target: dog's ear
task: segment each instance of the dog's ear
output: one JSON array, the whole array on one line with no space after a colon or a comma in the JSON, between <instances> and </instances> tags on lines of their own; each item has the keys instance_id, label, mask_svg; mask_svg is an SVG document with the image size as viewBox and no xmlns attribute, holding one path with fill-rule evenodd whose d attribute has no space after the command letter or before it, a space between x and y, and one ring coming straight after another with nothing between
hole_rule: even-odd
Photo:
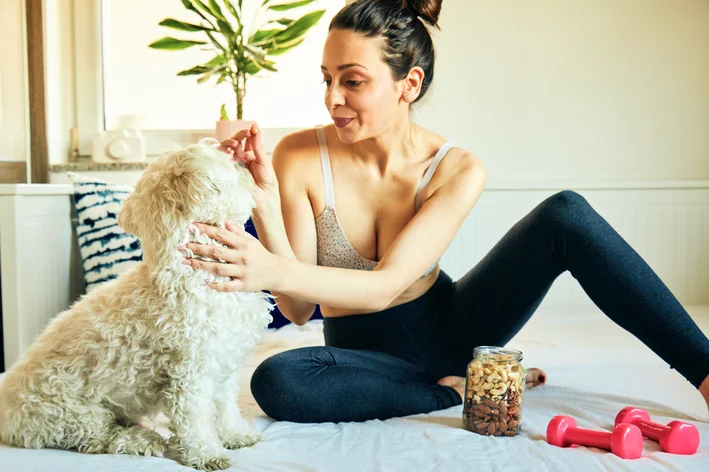
<instances>
[{"instance_id":1,"label":"dog's ear","mask_svg":"<svg viewBox=\"0 0 709 472\"><path fill-rule=\"evenodd\" d=\"M135 219L134 214L134 201L133 197L134 193L132 193L123 203L118 215L118 223L121 228L128 233L134 234L139 237L138 232L139 232L138 223Z\"/></svg>"},{"instance_id":2,"label":"dog's ear","mask_svg":"<svg viewBox=\"0 0 709 472\"><path fill-rule=\"evenodd\" d=\"M133 191L123 203L118 215L118 223L126 232L131 233L142 239L149 233L149 226L155 226L155 215L151 213L153 207L150 203L156 193L156 185L159 180L159 175L164 164L159 161L150 165L144 172L136 184Z\"/></svg>"}]
</instances>

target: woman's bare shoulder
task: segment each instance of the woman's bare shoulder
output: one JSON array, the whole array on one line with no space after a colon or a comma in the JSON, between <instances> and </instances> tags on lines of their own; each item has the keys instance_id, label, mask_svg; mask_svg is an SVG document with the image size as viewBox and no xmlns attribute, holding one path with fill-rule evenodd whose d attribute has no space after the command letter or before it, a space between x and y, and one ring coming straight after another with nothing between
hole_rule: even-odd
<instances>
[{"instance_id":1,"label":"woman's bare shoulder","mask_svg":"<svg viewBox=\"0 0 709 472\"><path fill-rule=\"evenodd\" d=\"M424 194L425 197L430 195L438 188L457 179L465 179L473 174L480 175L485 175L485 167L483 163L476 155L444 137L440 135L429 131L429 139L433 147L437 149L450 142L452 146L446 153L444 157L440 162Z\"/></svg>"},{"instance_id":2,"label":"woman's bare shoulder","mask_svg":"<svg viewBox=\"0 0 709 472\"><path fill-rule=\"evenodd\" d=\"M461 171L475 167L484 167L482 161L475 155L471 152L463 148L454 145L447 153L445 158L441 162L442 169L448 169L449 173L456 174Z\"/></svg>"},{"instance_id":3,"label":"woman's bare shoulder","mask_svg":"<svg viewBox=\"0 0 709 472\"><path fill-rule=\"evenodd\" d=\"M280 139L273 152L273 164L277 174L280 171L288 171L288 173L303 171L308 173L315 164L319 165L319 147L316 132L314 128L310 128L296 131L288 134Z\"/></svg>"},{"instance_id":4,"label":"woman's bare shoulder","mask_svg":"<svg viewBox=\"0 0 709 472\"><path fill-rule=\"evenodd\" d=\"M274 153L282 152L296 156L293 157L302 157L308 155L318 155L318 151L319 147L316 132L314 128L309 128L292 132L282 137L274 149Z\"/></svg>"},{"instance_id":5,"label":"woman's bare shoulder","mask_svg":"<svg viewBox=\"0 0 709 472\"><path fill-rule=\"evenodd\" d=\"M438 168L444 171L439 174L455 175L460 170L473 166L481 166L482 162L471 152L459 146L456 142L452 141L441 135L432 131L422 128L422 132L426 133L427 140L431 145L433 149L439 149L449 142L452 146L446 153Z\"/></svg>"}]
</instances>

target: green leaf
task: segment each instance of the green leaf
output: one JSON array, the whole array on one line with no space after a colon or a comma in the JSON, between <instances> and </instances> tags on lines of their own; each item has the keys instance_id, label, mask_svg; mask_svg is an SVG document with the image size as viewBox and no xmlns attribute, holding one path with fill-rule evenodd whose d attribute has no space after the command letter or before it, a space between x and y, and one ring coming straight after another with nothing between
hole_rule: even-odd
<instances>
[{"instance_id":1,"label":"green leaf","mask_svg":"<svg viewBox=\"0 0 709 472\"><path fill-rule=\"evenodd\" d=\"M275 66L275 62L266 60L259 60L255 58L251 58L249 61L242 69L243 72L250 75L254 75L264 69L274 72L278 72Z\"/></svg>"},{"instance_id":2,"label":"green leaf","mask_svg":"<svg viewBox=\"0 0 709 472\"><path fill-rule=\"evenodd\" d=\"M182 3L185 8L199 14L199 13L194 7L189 0L182 0Z\"/></svg>"},{"instance_id":3,"label":"green leaf","mask_svg":"<svg viewBox=\"0 0 709 472\"><path fill-rule=\"evenodd\" d=\"M209 0L209 5L211 10L215 16L215 17L220 18L225 20L225 18L219 5L215 0Z\"/></svg>"},{"instance_id":4,"label":"green leaf","mask_svg":"<svg viewBox=\"0 0 709 472\"><path fill-rule=\"evenodd\" d=\"M293 44L302 42L305 38L301 34L301 36L285 41L277 41L273 39L269 41L265 41L257 45L253 45L259 47L265 50L274 49L279 49L289 47Z\"/></svg>"},{"instance_id":5,"label":"green leaf","mask_svg":"<svg viewBox=\"0 0 709 472\"><path fill-rule=\"evenodd\" d=\"M275 11L283 11L292 9L307 5L313 2L313 0L303 0L295 2L285 4L281 4L273 5L269 6L269 9ZM268 2L266 1L264 5Z\"/></svg>"},{"instance_id":6,"label":"green leaf","mask_svg":"<svg viewBox=\"0 0 709 472\"><path fill-rule=\"evenodd\" d=\"M277 41L285 41L293 39L302 35L319 21L326 10L318 10L307 14L297 20L273 38Z\"/></svg>"},{"instance_id":7,"label":"green leaf","mask_svg":"<svg viewBox=\"0 0 709 472\"><path fill-rule=\"evenodd\" d=\"M275 63L271 61L268 61L260 64L262 67L270 71L274 72L278 72L278 69L275 68Z\"/></svg>"},{"instance_id":8,"label":"green leaf","mask_svg":"<svg viewBox=\"0 0 709 472\"><path fill-rule=\"evenodd\" d=\"M261 69L254 63L250 61L249 63L245 65L246 66L242 68L243 72L250 75L254 75L258 73Z\"/></svg>"},{"instance_id":9,"label":"green leaf","mask_svg":"<svg viewBox=\"0 0 709 472\"><path fill-rule=\"evenodd\" d=\"M183 40L179 39L170 37L164 37L150 44L149 47L157 49L170 50L180 50L188 48L196 45L203 44L207 43L203 41Z\"/></svg>"},{"instance_id":10,"label":"green leaf","mask_svg":"<svg viewBox=\"0 0 709 472\"><path fill-rule=\"evenodd\" d=\"M214 46L223 51L226 52L226 50L224 46L220 43L210 31L206 31L207 36L209 37Z\"/></svg>"},{"instance_id":11,"label":"green leaf","mask_svg":"<svg viewBox=\"0 0 709 472\"><path fill-rule=\"evenodd\" d=\"M220 120L229 120L228 115L226 109L226 105L224 104L222 104L220 108ZM223 75L222 78L221 76L219 80L221 80L223 79ZM219 82L220 81L216 82L219 83Z\"/></svg>"},{"instance_id":12,"label":"green leaf","mask_svg":"<svg viewBox=\"0 0 709 472\"><path fill-rule=\"evenodd\" d=\"M241 26L242 22L241 21L240 15L234 7L230 0L224 0L227 8L231 14L235 19L238 25Z\"/></svg>"},{"instance_id":13,"label":"green leaf","mask_svg":"<svg viewBox=\"0 0 709 472\"><path fill-rule=\"evenodd\" d=\"M283 18L273 21L282 25L287 26L291 24L291 23L296 20L285 18Z\"/></svg>"},{"instance_id":14,"label":"green leaf","mask_svg":"<svg viewBox=\"0 0 709 472\"><path fill-rule=\"evenodd\" d=\"M228 78L229 78L229 75L225 74L222 74L217 81L216 84L219 84L223 82Z\"/></svg>"},{"instance_id":15,"label":"green leaf","mask_svg":"<svg viewBox=\"0 0 709 472\"><path fill-rule=\"evenodd\" d=\"M221 31L225 37L229 37L234 35L234 32L229 24L225 21L221 19L217 19L217 23Z\"/></svg>"},{"instance_id":16,"label":"green leaf","mask_svg":"<svg viewBox=\"0 0 709 472\"><path fill-rule=\"evenodd\" d=\"M250 39L249 43L258 43L267 39L283 31L282 29L269 29L267 30L260 30L255 33Z\"/></svg>"},{"instance_id":17,"label":"green leaf","mask_svg":"<svg viewBox=\"0 0 709 472\"><path fill-rule=\"evenodd\" d=\"M209 80L210 79L212 74L208 74L198 78L197 81L198 84L201 84Z\"/></svg>"},{"instance_id":18,"label":"green leaf","mask_svg":"<svg viewBox=\"0 0 709 472\"><path fill-rule=\"evenodd\" d=\"M189 32L210 30L210 28L200 25L193 24L180 21L170 18L161 21L158 25L185 31L191 31Z\"/></svg>"},{"instance_id":19,"label":"green leaf","mask_svg":"<svg viewBox=\"0 0 709 472\"><path fill-rule=\"evenodd\" d=\"M255 64L260 68L268 70L274 72L278 71L275 67L275 62L264 59L266 58L261 58L255 56L251 58L254 63Z\"/></svg>"},{"instance_id":20,"label":"green leaf","mask_svg":"<svg viewBox=\"0 0 709 472\"><path fill-rule=\"evenodd\" d=\"M190 0L182 0L184 7L191 11L192 11L197 14L203 19L209 23L212 27L214 27L213 23L201 12L192 4Z\"/></svg>"},{"instance_id":21,"label":"green leaf","mask_svg":"<svg viewBox=\"0 0 709 472\"><path fill-rule=\"evenodd\" d=\"M244 45L245 50L249 52L252 56L261 60L265 60L266 53L265 50L253 45Z\"/></svg>"},{"instance_id":22,"label":"green leaf","mask_svg":"<svg viewBox=\"0 0 709 472\"><path fill-rule=\"evenodd\" d=\"M178 72L178 76L198 75L199 74L209 73L211 74L217 71L222 70L227 68L223 65L228 61L224 55L218 55L203 65L196 66L189 69Z\"/></svg>"},{"instance_id":23,"label":"green leaf","mask_svg":"<svg viewBox=\"0 0 709 472\"><path fill-rule=\"evenodd\" d=\"M201 8L204 13L209 14L219 19L219 15L217 14L201 0L192 0L197 7Z\"/></svg>"},{"instance_id":24,"label":"green leaf","mask_svg":"<svg viewBox=\"0 0 709 472\"><path fill-rule=\"evenodd\" d=\"M284 45L280 45L274 48L270 49L266 49L267 56L274 56L283 54L286 52L302 43L306 39L301 37Z\"/></svg>"},{"instance_id":25,"label":"green leaf","mask_svg":"<svg viewBox=\"0 0 709 472\"><path fill-rule=\"evenodd\" d=\"M227 62L227 58L222 54L216 56L204 65L206 67L212 67L224 64Z\"/></svg>"},{"instance_id":26,"label":"green leaf","mask_svg":"<svg viewBox=\"0 0 709 472\"><path fill-rule=\"evenodd\" d=\"M212 68L213 67L199 66L198 66L193 67L193 68L181 71L176 74L179 76L185 76L202 74L207 72L211 70Z\"/></svg>"},{"instance_id":27,"label":"green leaf","mask_svg":"<svg viewBox=\"0 0 709 472\"><path fill-rule=\"evenodd\" d=\"M218 73L226 69L225 66L219 66L221 67L212 68L206 71L205 71L203 76L198 78L196 82L200 84L205 82L216 73Z\"/></svg>"}]
</instances>

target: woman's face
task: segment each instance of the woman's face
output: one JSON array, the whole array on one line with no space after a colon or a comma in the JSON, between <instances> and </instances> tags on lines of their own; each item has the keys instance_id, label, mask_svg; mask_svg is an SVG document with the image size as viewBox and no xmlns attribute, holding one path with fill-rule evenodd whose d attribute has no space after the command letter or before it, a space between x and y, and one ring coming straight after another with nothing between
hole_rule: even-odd
<instances>
[{"instance_id":1,"label":"woman's face","mask_svg":"<svg viewBox=\"0 0 709 472\"><path fill-rule=\"evenodd\" d=\"M325 87L325 104L334 122L340 139L346 143L353 143L376 136L397 120L405 117L408 111L408 104L401 99L404 89L404 81L394 81L389 66L380 59L379 40L365 37L351 31L333 29L329 33L323 50L322 70Z\"/></svg>"}]
</instances>

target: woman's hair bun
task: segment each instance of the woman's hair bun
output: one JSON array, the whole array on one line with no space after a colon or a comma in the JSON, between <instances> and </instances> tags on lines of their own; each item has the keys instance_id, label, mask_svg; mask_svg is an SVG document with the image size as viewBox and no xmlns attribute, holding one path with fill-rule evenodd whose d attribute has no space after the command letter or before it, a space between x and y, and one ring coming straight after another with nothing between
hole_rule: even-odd
<instances>
[{"instance_id":1,"label":"woman's hair bun","mask_svg":"<svg viewBox=\"0 0 709 472\"><path fill-rule=\"evenodd\" d=\"M420 18L434 27L439 28L438 21L441 9L442 0L401 0L402 6L414 12Z\"/></svg>"}]
</instances>

